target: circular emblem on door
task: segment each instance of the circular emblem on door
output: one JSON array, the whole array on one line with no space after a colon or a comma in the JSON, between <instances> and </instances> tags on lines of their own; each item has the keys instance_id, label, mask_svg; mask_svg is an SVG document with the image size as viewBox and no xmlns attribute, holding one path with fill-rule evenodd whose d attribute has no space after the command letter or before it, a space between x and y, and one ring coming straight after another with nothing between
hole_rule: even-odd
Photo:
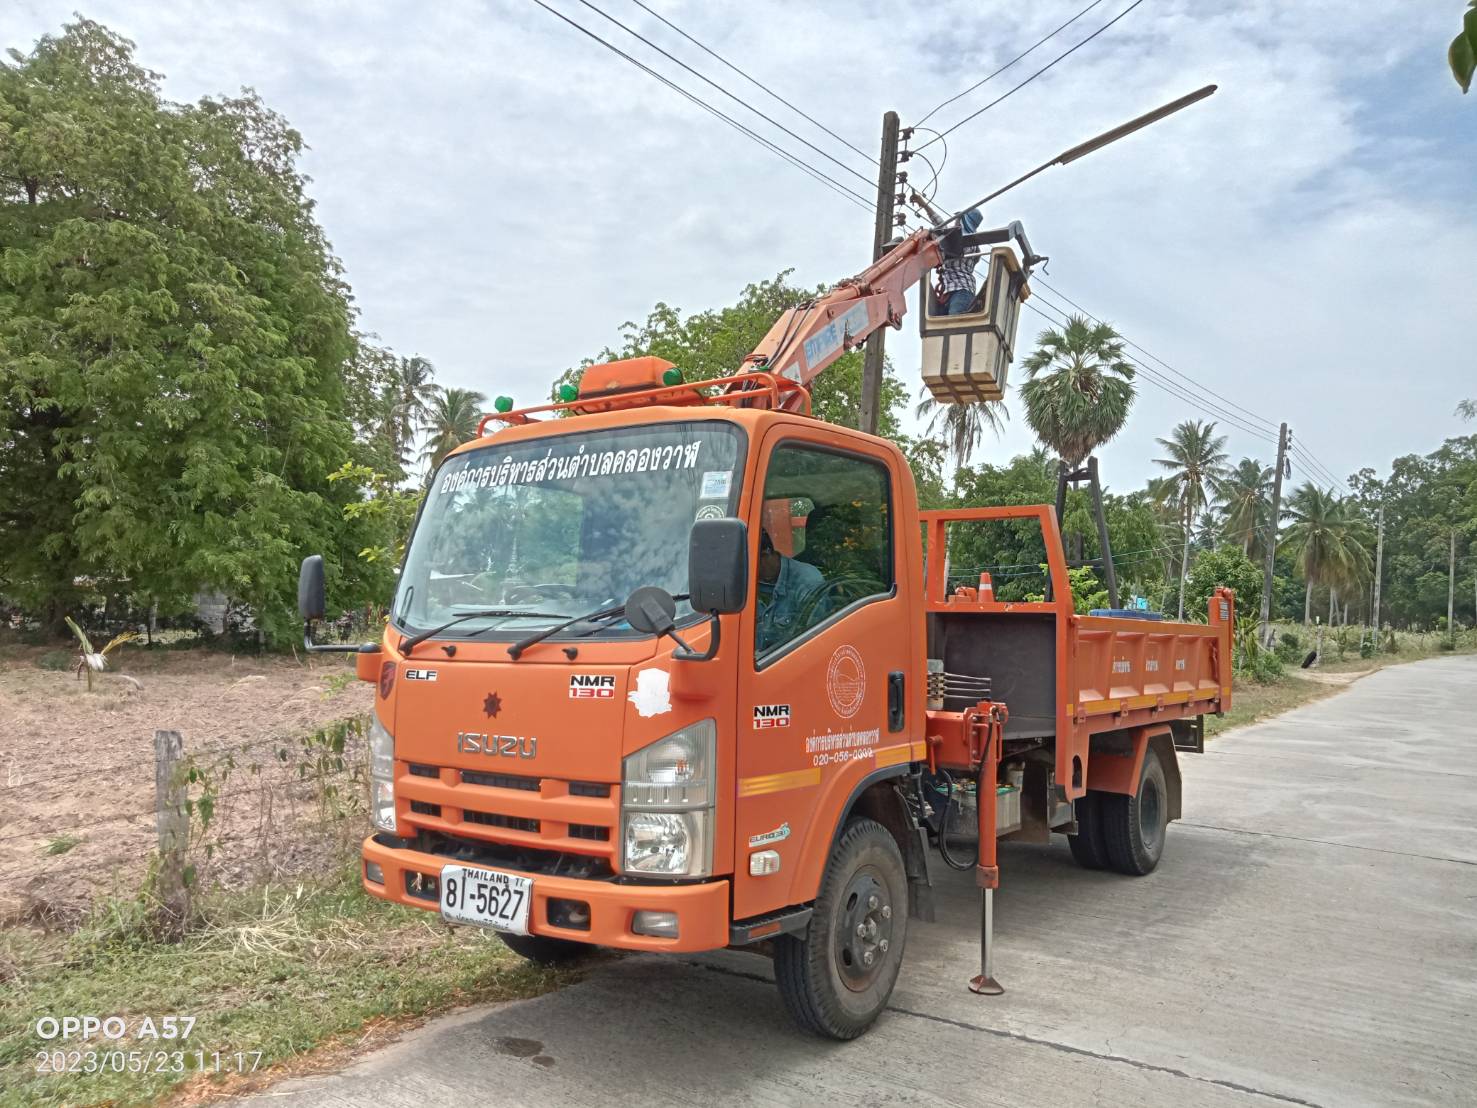
<instances>
[{"instance_id":1,"label":"circular emblem on door","mask_svg":"<svg viewBox=\"0 0 1477 1108\"><path fill-rule=\"evenodd\" d=\"M832 708L841 719L849 719L860 710L866 694L866 673L861 655L851 645L842 645L835 650L829 662L826 677L826 687Z\"/></svg>"}]
</instances>

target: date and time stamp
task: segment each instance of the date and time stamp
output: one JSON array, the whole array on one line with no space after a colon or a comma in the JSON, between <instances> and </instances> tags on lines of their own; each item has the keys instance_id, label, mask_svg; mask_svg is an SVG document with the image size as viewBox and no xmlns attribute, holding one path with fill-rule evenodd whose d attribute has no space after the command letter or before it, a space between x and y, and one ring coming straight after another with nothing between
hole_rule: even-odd
<instances>
[{"instance_id":1,"label":"date and time stamp","mask_svg":"<svg viewBox=\"0 0 1477 1108\"><path fill-rule=\"evenodd\" d=\"M152 1016L45 1015L35 1019L32 1029L43 1046L32 1055L36 1073L57 1075L115 1073L153 1074L197 1072L225 1074L252 1074L262 1065L263 1051L216 1051L190 1040L198 1020L193 1015L168 1015Z\"/></svg>"}]
</instances>

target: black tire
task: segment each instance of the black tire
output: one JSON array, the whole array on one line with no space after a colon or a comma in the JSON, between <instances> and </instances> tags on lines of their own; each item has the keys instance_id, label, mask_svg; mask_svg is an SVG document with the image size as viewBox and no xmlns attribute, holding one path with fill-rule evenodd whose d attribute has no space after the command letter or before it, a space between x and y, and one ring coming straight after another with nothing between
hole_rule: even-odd
<instances>
[{"instance_id":1,"label":"black tire","mask_svg":"<svg viewBox=\"0 0 1477 1108\"><path fill-rule=\"evenodd\" d=\"M1145 753L1136 795L1101 794L1101 818L1109 865L1117 872L1140 877L1153 871L1161 858L1165 843L1168 821L1168 794L1165 774L1156 752L1151 747Z\"/></svg>"},{"instance_id":2,"label":"black tire","mask_svg":"<svg viewBox=\"0 0 1477 1108\"><path fill-rule=\"evenodd\" d=\"M830 855L808 928L802 935L785 935L775 940L775 976L787 1011L799 1026L821 1036L839 1040L855 1039L873 1023L890 998L903 959L908 913L908 883L901 853L891 834L875 820L860 818L849 823Z\"/></svg>"},{"instance_id":3,"label":"black tire","mask_svg":"<svg viewBox=\"0 0 1477 1108\"><path fill-rule=\"evenodd\" d=\"M1075 818L1079 829L1077 835L1067 835L1071 853L1078 864L1087 869L1096 870L1106 869L1110 865L1102 825L1102 794L1094 790L1090 790L1074 802Z\"/></svg>"},{"instance_id":4,"label":"black tire","mask_svg":"<svg viewBox=\"0 0 1477 1108\"><path fill-rule=\"evenodd\" d=\"M590 949L589 945L562 939L535 935L522 935L510 933L499 933L499 937L507 947L520 956L541 966L554 966L566 964L583 957Z\"/></svg>"}]
</instances>

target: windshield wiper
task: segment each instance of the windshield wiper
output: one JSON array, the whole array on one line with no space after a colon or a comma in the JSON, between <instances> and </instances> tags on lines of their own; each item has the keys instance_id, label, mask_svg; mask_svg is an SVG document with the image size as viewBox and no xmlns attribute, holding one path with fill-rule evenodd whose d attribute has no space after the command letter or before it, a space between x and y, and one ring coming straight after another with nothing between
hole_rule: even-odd
<instances>
[{"instance_id":1,"label":"windshield wiper","mask_svg":"<svg viewBox=\"0 0 1477 1108\"><path fill-rule=\"evenodd\" d=\"M511 645L507 648L509 656L515 660L529 647L563 630L582 622L619 618L625 614L626 604L622 603L569 619L564 622L542 629ZM677 600L688 600L688 594L681 594L673 598Z\"/></svg>"},{"instance_id":2,"label":"windshield wiper","mask_svg":"<svg viewBox=\"0 0 1477 1108\"><path fill-rule=\"evenodd\" d=\"M509 617L519 616L524 617L559 619L564 617L565 613L548 613L532 611L507 609L484 609L461 614L441 625L419 633L401 641L400 652L408 655L416 646L430 638L454 626L467 621L480 618Z\"/></svg>"}]
</instances>

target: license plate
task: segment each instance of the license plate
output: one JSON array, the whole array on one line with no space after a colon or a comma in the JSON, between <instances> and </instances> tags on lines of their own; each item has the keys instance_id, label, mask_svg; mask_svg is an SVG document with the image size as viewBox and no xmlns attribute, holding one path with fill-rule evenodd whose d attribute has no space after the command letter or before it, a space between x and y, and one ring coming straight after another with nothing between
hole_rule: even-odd
<instances>
[{"instance_id":1,"label":"license plate","mask_svg":"<svg viewBox=\"0 0 1477 1108\"><path fill-rule=\"evenodd\" d=\"M500 872L447 864L442 869L440 880L440 904L442 917L453 922L472 924L518 934L528 934L528 919L532 898L532 879Z\"/></svg>"}]
</instances>

